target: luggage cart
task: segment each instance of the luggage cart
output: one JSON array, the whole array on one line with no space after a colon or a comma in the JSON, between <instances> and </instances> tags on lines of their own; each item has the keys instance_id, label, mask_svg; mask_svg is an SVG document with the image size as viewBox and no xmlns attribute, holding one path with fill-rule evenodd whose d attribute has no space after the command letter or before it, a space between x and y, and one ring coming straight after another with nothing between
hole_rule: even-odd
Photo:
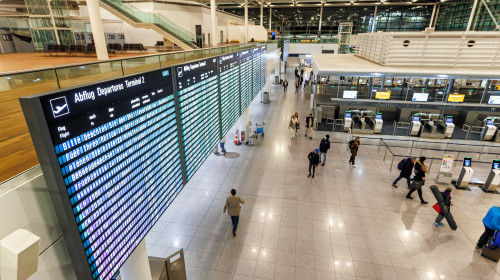
<instances>
[{"instance_id":1,"label":"luggage cart","mask_svg":"<svg viewBox=\"0 0 500 280\"><path fill-rule=\"evenodd\" d=\"M261 124L255 123L256 129L255 133L256 139L260 134L263 138L264 136L264 128L265 124L264 122Z\"/></svg>"}]
</instances>

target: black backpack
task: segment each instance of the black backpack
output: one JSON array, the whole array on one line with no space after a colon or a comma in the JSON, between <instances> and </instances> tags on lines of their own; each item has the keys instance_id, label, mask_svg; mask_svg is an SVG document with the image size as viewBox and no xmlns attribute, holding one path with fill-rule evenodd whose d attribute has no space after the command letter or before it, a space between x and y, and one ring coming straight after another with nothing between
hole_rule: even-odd
<instances>
[{"instance_id":1,"label":"black backpack","mask_svg":"<svg viewBox=\"0 0 500 280\"><path fill-rule=\"evenodd\" d=\"M397 169L399 170L403 170L404 168L405 163L409 160L408 159L405 159L401 160L398 164Z\"/></svg>"}]
</instances>

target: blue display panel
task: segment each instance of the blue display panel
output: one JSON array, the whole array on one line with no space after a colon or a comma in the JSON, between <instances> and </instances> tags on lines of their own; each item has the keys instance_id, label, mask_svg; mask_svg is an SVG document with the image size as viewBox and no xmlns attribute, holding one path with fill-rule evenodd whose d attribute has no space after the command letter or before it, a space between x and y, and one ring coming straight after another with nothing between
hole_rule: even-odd
<instances>
[{"instance_id":1,"label":"blue display panel","mask_svg":"<svg viewBox=\"0 0 500 280\"><path fill-rule=\"evenodd\" d=\"M240 85L241 103L240 112L243 113L249 105L253 98L252 85L253 81L252 70L252 55L251 50L247 50L237 53L239 54L240 70Z\"/></svg>"},{"instance_id":2,"label":"blue display panel","mask_svg":"<svg viewBox=\"0 0 500 280\"><path fill-rule=\"evenodd\" d=\"M174 67L176 68L178 95L181 125L184 157L186 169L186 179L189 180L204 161L209 156L213 149L220 139L219 110L217 62L217 58L212 58Z\"/></svg>"},{"instance_id":3,"label":"blue display panel","mask_svg":"<svg viewBox=\"0 0 500 280\"><path fill-rule=\"evenodd\" d=\"M46 95L39 97L46 124L39 127L45 128L51 139L47 154L51 162L40 160L48 185L56 190L51 193L55 200L60 199L64 209L56 208L70 249L73 263L79 279L109 279L114 275L153 226L183 187L178 131L172 81L170 70L162 70ZM42 148L30 123L30 129L39 157L44 157ZM89 271L79 271L78 267L88 266Z\"/></svg>"},{"instance_id":4,"label":"blue display panel","mask_svg":"<svg viewBox=\"0 0 500 280\"><path fill-rule=\"evenodd\" d=\"M237 120L240 115L239 108L240 110L240 100L239 77L239 60L236 52L231 54L225 55L219 57L219 78L221 102L222 135L225 135L232 126Z\"/></svg>"},{"instance_id":5,"label":"blue display panel","mask_svg":"<svg viewBox=\"0 0 500 280\"><path fill-rule=\"evenodd\" d=\"M265 84L266 84L267 68L267 46L262 46L260 47L261 55L261 59L260 64L261 68L260 89L264 88Z\"/></svg>"},{"instance_id":6,"label":"blue display panel","mask_svg":"<svg viewBox=\"0 0 500 280\"><path fill-rule=\"evenodd\" d=\"M261 76L261 68L260 64L261 60L261 56L260 47L256 48L252 48L252 74L253 78L252 99L257 95L262 87L260 86L261 84L260 80Z\"/></svg>"}]
</instances>

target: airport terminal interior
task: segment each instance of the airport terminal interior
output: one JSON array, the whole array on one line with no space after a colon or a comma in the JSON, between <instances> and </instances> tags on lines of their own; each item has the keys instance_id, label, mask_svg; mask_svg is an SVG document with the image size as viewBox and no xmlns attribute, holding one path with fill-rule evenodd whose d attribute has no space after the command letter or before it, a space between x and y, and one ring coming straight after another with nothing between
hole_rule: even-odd
<instances>
[{"instance_id":1,"label":"airport terminal interior","mask_svg":"<svg viewBox=\"0 0 500 280\"><path fill-rule=\"evenodd\" d=\"M157 0L0 0L0 280L138 280L387 279L500 279L500 134L500 0L260 0L161 1Z\"/></svg>"}]
</instances>

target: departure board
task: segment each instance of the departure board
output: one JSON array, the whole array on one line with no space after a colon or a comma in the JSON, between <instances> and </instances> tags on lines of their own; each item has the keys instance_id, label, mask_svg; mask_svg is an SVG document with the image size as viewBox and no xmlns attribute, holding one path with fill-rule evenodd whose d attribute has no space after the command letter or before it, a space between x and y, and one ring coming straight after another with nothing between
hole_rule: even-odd
<instances>
[{"instance_id":1,"label":"departure board","mask_svg":"<svg viewBox=\"0 0 500 280\"><path fill-rule=\"evenodd\" d=\"M261 89L265 87L267 76L267 46L261 46L260 48L261 56L261 60L260 64L261 70L260 75L261 73L260 83L260 87Z\"/></svg>"},{"instance_id":2,"label":"departure board","mask_svg":"<svg viewBox=\"0 0 500 280\"><path fill-rule=\"evenodd\" d=\"M240 101L239 78L239 61L237 53L227 54L228 55L219 56L219 77L221 108L222 130L222 135L225 135L235 122L236 122L240 115Z\"/></svg>"},{"instance_id":3,"label":"departure board","mask_svg":"<svg viewBox=\"0 0 500 280\"><path fill-rule=\"evenodd\" d=\"M252 55L251 50L246 50L238 53L239 54L240 72L240 83L241 105L241 115L246 109L253 99L252 82L253 84L252 67Z\"/></svg>"},{"instance_id":4,"label":"departure board","mask_svg":"<svg viewBox=\"0 0 500 280\"><path fill-rule=\"evenodd\" d=\"M261 83L260 81L261 75L261 66L260 68L261 56L260 47L258 47L252 49L252 65L253 63L252 70L253 83L252 94L254 98L257 94L258 94L262 87L260 87Z\"/></svg>"},{"instance_id":5,"label":"departure board","mask_svg":"<svg viewBox=\"0 0 500 280\"><path fill-rule=\"evenodd\" d=\"M114 275L153 226L183 187L178 128L170 68L157 71L137 75L79 88L23 98L21 102L47 184L51 190L51 196L64 232L78 279L109 279Z\"/></svg>"},{"instance_id":6,"label":"departure board","mask_svg":"<svg viewBox=\"0 0 500 280\"><path fill-rule=\"evenodd\" d=\"M179 66L176 66L177 83L183 146L183 150L186 169L186 177L188 181L208 156L220 139L219 114L218 76L217 69L217 58L210 58Z\"/></svg>"}]
</instances>

